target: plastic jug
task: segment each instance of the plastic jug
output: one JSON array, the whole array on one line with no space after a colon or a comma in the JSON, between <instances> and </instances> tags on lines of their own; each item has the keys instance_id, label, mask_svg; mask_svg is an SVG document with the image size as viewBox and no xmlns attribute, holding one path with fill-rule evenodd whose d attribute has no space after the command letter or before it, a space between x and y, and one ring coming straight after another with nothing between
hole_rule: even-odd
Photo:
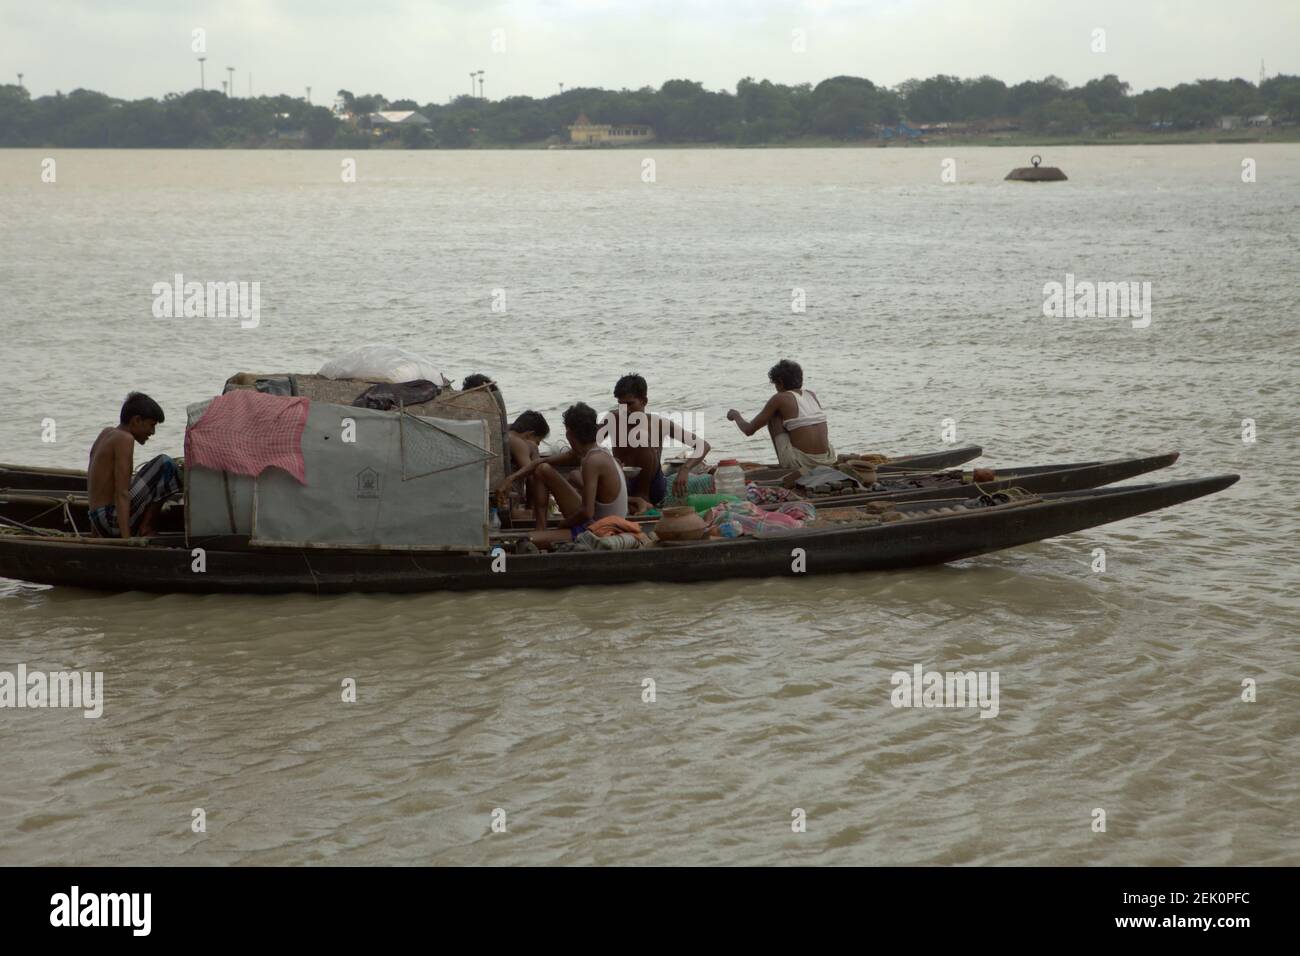
<instances>
[{"instance_id":1,"label":"plastic jug","mask_svg":"<svg viewBox=\"0 0 1300 956\"><path fill-rule=\"evenodd\" d=\"M720 462L714 473L715 487L716 493L722 495L731 495L744 499L746 492L746 484L744 474L737 459L725 459Z\"/></svg>"}]
</instances>

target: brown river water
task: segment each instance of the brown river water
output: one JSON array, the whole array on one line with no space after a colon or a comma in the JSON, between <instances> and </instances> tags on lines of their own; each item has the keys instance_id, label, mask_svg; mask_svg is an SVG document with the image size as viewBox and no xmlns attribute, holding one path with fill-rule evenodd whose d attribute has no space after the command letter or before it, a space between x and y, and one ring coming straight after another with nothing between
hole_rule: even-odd
<instances>
[{"instance_id":1,"label":"brown river water","mask_svg":"<svg viewBox=\"0 0 1300 956\"><path fill-rule=\"evenodd\" d=\"M575 399L607 408L614 379L633 369L649 378L652 409L692 413L718 452L770 459L766 438L745 439L724 417L733 406L752 416L770 393L765 370L780 357L797 358L827 407L838 448L896 453L940 448L945 419L996 468L1180 450L1183 458L1156 480L1235 472L1243 479L1222 494L1125 522L939 568L895 573L423 596L284 597L109 595L0 581L0 669L102 671L103 716L70 709L0 709L0 864L918 864L1251 864L1300 862L1300 653L1297 649L1297 315L1300 311L1300 146L1054 148L1045 158L1071 178L1050 186L1002 182L1032 151L987 149L402 152L0 151L0 365L7 391L0 460L83 468L88 446L130 388L148 390L169 413L148 450L180 454L184 404L212 396L234 371L310 371L359 343L388 341L431 356L454 379L479 370L497 377L512 413L535 406L553 421ZM260 320L153 318L151 287L179 273L192 280L260 282ZM997 673L998 712L892 706L891 674L914 668ZM1075 281L1150 282L1150 320L1045 317L1045 283Z\"/></svg>"}]
</instances>

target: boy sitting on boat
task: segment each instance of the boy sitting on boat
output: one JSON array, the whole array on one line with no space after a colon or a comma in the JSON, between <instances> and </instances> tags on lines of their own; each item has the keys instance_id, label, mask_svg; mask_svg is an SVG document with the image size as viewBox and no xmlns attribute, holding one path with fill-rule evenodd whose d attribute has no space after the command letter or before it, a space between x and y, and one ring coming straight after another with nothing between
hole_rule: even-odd
<instances>
[{"instance_id":1,"label":"boy sitting on boat","mask_svg":"<svg viewBox=\"0 0 1300 956\"><path fill-rule=\"evenodd\" d=\"M526 500L532 508L536 530L544 530L547 526L547 517L549 494L541 478L534 474L521 484L521 480L529 466L540 459L539 445L549 434L549 425L542 413L529 409L520 414L507 431L511 461L519 467L514 473L506 477L497 488L499 502L522 488L526 493Z\"/></svg>"},{"instance_id":2,"label":"boy sitting on boat","mask_svg":"<svg viewBox=\"0 0 1300 956\"><path fill-rule=\"evenodd\" d=\"M769 370L769 379L777 391L751 423L736 409L730 409L726 417L734 422L747 437L767 425L780 466L789 470L796 470L806 474L818 466L836 467L837 456L829 440L826 415L815 393L803 387L803 373L799 363L784 358Z\"/></svg>"},{"instance_id":3,"label":"boy sitting on boat","mask_svg":"<svg viewBox=\"0 0 1300 956\"><path fill-rule=\"evenodd\" d=\"M592 522L613 515L626 518L628 512L628 489L622 466L597 443L598 430L596 411L581 401L564 411L563 419L570 450L561 454L534 460L512 477L526 480L535 474L555 501L563 516L560 529L535 531L530 537L534 544L545 548L562 541L576 540ZM565 466L579 466L577 481L572 484L558 468Z\"/></svg>"},{"instance_id":4,"label":"boy sitting on boat","mask_svg":"<svg viewBox=\"0 0 1300 956\"><path fill-rule=\"evenodd\" d=\"M676 422L647 412L648 388L645 378L636 373L629 373L618 380L614 388L614 396L620 404L608 414L603 427L610 437L614 456L622 465L640 468L633 494L657 507L665 501L669 488L661 463L664 438L671 438L690 448L691 456L678 471L673 486L673 494L680 499L686 496L689 475L694 467L704 461L712 446Z\"/></svg>"},{"instance_id":5,"label":"boy sitting on boat","mask_svg":"<svg viewBox=\"0 0 1300 956\"><path fill-rule=\"evenodd\" d=\"M147 537L152 535L164 502L182 492L182 477L174 461L168 455L159 455L149 461L132 476L134 443L144 445L155 432L156 425L165 420L163 411L155 401L143 393L131 392L121 407L118 426L104 429L92 446L88 471L88 496L89 520L95 536L129 538L134 536Z\"/></svg>"}]
</instances>

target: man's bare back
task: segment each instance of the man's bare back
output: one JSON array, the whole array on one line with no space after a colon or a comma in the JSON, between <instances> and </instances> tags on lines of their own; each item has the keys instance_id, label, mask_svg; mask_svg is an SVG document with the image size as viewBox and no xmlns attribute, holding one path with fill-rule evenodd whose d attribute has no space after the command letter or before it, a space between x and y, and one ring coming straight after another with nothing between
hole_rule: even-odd
<instances>
[{"instance_id":1,"label":"man's bare back","mask_svg":"<svg viewBox=\"0 0 1300 956\"><path fill-rule=\"evenodd\" d=\"M89 507L93 508L115 503L115 493L119 490L129 490L129 479L132 472L134 446L135 442L129 432L117 427L107 427L100 434L92 446L88 469L88 489ZM127 478L126 489L115 487L115 476L119 469L125 472Z\"/></svg>"},{"instance_id":2,"label":"man's bare back","mask_svg":"<svg viewBox=\"0 0 1300 956\"><path fill-rule=\"evenodd\" d=\"M108 427L103 430L92 446L88 468L88 506L90 510L110 505L116 506L119 525L124 537L130 537L130 491L135 440L130 432L120 427Z\"/></svg>"}]
</instances>

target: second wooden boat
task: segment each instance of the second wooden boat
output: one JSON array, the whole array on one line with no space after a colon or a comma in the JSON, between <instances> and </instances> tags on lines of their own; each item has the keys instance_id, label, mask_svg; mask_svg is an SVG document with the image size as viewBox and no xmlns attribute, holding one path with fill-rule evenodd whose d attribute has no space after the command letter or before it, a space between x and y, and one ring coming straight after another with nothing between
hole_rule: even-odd
<instances>
[{"instance_id":1,"label":"second wooden boat","mask_svg":"<svg viewBox=\"0 0 1300 956\"><path fill-rule=\"evenodd\" d=\"M996 471L993 481L975 482L969 472L956 471L908 474L894 473L879 476L888 490L830 497L810 498L814 505L848 506L877 500L916 501L972 497L1016 488L1029 493L1042 493L1085 490L1122 481L1172 465L1180 457L1176 451L1162 455L1109 461L1010 468ZM84 491L78 493L0 492L0 524L20 528L70 531L90 533ZM185 529L183 505L174 502L165 508L158 531L179 532Z\"/></svg>"}]
</instances>

